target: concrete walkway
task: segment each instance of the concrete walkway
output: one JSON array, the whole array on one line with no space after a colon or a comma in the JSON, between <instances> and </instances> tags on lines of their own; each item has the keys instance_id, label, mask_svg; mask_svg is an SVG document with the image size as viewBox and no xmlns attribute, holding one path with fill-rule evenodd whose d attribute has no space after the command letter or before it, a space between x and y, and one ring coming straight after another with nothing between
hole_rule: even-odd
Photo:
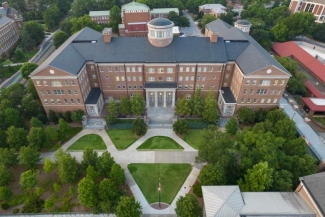
<instances>
[{"instance_id":1,"label":"concrete walkway","mask_svg":"<svg viewBox=\"0 0 325 217\"><path fill-rule=\"evenodd\" d=\"M195 164L195 158L197 155L197 151L176 135L172 129L160 129L156 128L154 129L148 129L147 133L128 148L128 149L120 151L116 149L113 143L105 130L84 129L62 146L62 149L66 151L70 146L83 136L89 134L97 134L102 138L107 147L107 151L113 156L116 162L120 164L125 171L126 177L126 183L129 185L132 192L137 201L139 201L143 209L143 214L166 215L175 215L176 200L180 197L188 193L197 178L202 167L202 164ZM171 205L167 208L163 210L156 210L150 206L127 168L129 163L190 163L194 165L190 174L187 178ZM136 150L141 144L149 138L154 137L155 136L166 136L171 138L184 148L184 150L170 151L140 151ZM79 162L82 161L83 151L71 151L70 154L75 157ZM46 153L42 153L42 163L47 158L54 160L54 156L55 152L48 152ZM99 157L104 151L98 151Z\"/></svg>"}]
</instances>

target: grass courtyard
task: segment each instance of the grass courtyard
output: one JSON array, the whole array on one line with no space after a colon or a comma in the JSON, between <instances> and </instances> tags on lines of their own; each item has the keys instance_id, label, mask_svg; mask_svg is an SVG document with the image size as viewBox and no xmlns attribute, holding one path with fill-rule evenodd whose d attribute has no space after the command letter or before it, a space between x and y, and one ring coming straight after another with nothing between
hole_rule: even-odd
<instances>
[{"instance_id":1,"label":"grass courtyard","mask_svg":"<svg viewBox=\"0 0 325 217\"><path fill-rule=\"evenodd\" d=\"M116 149L121 150L127 149L130 146L138 139L131 130L123 130L111 129L113 130L108 130L106 131L116 148Z\"/></svg>"},{"instance_id":2,"label":"grass courtyard","mask_svg":"<svg viewBox=\"0 0 325 217\"><path fill-rule=\"evenodd\" d=\"M172 139L168 137L162 136L155 136L148 139L136 149L139 150L157 150L166 149L164 150L174 149L183 150L184 148L177 143L177 142Z\"/></svg>"},{"instance_id":3,"label":"grass courtyard","mask_svg":"<svg viewBox=\"0 0 325 217\"><path fill-rule=\"evenodd\" d=\"M160 177L161 189L161 202L171 204L173 200L182 186L189 174L191 170L191 164L129 164L128 168L133 177L144 195L149 204L156 202L158 202L158 181Z\"/></svg>"},{"instance_id":4,"label":"grass courtyard","mask_svg":"<svg viewBox=\"0 0 325 217\"><path fill-rule=\"evenodd\" d=\"M95 150L106 150L107 148L103 140L99 135L93 134L89 134L84 136L79 139L68 148L68 150L83 150L88 147L92 148Z\"/></svg>"},{"instance_id":5,"label":"grass courtyard","mask_svg":"<svg viewBox=\"0 0 325 217\"><path fill-rule=\"evenodd\" d=\"M194 148L198 150L202 140L202 136L201 134L202 130L196 129L190 129L184 137L184 138L182 139Z\"/></svg>"}]
</instances>

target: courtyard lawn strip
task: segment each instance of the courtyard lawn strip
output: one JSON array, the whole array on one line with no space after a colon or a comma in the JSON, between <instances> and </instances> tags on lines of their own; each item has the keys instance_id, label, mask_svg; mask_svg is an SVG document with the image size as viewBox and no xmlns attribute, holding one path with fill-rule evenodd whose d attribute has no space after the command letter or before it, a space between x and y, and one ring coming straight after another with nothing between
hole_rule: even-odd
<instances>
[{"instance_id":1,"label":"courtyard lawn strip","mask_svg":"<svg viewBox=\"0 0 325 217\"><path fill-rule=\"evenodd\" d=\"M95 150L106 150L107 148L103 140L99 135L93 134L89 134L83 136L70 146L67 150L83 150L87 147L93 148Z\"/></svg>"},{"instance_id":2,"label":"courtyard lawn strip","mask_svg":"<svg viewBox=\"0 0 325 217\"><path fill-rule=\"evenodd\" d=\"M129 164L128 167L129 170L149 204L151 204L159 201L158 194L158 183L160 177L161 189L161 202L171 204L180 189L191 171L191 164Z\"/></svg>"},{"instance_id":3,"label":"courtyard lawn strip","mask_svg":"<svg viewBox=\"0 0 325 217\"><path fill-rule=\"evenodd\" d=\"M171 149L176 149L183 150L184 148L177 143L177 142L172 139L168 137L162 136L155 136L148 139L136 149L139 150L152 150Z\"/></svg>"},{"instance_id":4,"label":"courtyard lawn strip","mask_svg":"<svg viewBox=\"0 0 325 217\"><path fill-rule=\"evenodd\" d=\"M189 145L198 150L200 145L202 141L202 136L201 134L202 130L196 129L189 129L185 136L184 136L183 140L189 144Z\"/></svg>"},{"instance_id":5,"label":"courtyard lawn strip","mask_svg":"<svg viewBox=\"0 0 325 217\"><path fill-rule=\"evenodd\" d=\"M116 149L121 150L127 149L130 146L138 139L131 130L119 130L114 129L110 130L105 130L112 141L116 148Z\"/></svg>"}]
</instances>

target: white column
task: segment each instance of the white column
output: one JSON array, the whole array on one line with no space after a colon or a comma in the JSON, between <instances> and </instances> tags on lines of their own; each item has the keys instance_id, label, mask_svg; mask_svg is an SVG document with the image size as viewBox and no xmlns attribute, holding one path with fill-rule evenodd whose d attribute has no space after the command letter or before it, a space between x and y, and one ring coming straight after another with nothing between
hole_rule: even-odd
<instances>
[{"instance_id":1,"label":"white column","mask_svg":"<svg viewBox=\"0 0 325 217\"><path fill-rule=\"evenodd\" d=\"M156 90L155 93L155 107L158 107L158 94Z\"/></svg>"},{"instance_id":2,"label":"white column","mask_svg":"<svg viewBox=\"0 0 325 217\"><path fill-rule=\"evenodd\" d=\"M163 98L164 102L163 107L165 108L166 107L167 95L165 90L164 93L164 97Z\"/></svg>"},{"instance_id":3,"label":"white column","mask_svg":"<svg viewBox=\"0 0 325 217\"><path fill-rule=\"evenodd\" d=\"M175 89L172 94L172 107L175 107Z\"/></svg>"},{"instance_id":4,"label":"white column","mask_svg":"<svg viewBox=\"0 0 325 217\"><path fill-rule=\"evenodd\" d=\"M149 102L150 104L149 96L149 92L150 91L146 90L146 100L147 108L149 108Z\"/></svg>"}]
</instances>

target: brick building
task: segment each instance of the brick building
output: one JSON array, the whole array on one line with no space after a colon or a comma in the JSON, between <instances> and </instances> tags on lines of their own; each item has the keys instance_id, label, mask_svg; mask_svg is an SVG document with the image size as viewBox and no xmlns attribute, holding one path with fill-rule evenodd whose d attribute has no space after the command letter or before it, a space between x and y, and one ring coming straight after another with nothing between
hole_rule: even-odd
<instances>
[{"instance_id":1,"label":"brick building","mask_svg":"<svg viewBox=\"0 0 325 217\"><path fill-rule=\"evenodd\" d=\"M147 106L174 107L177 99L185 97L190 100L199 87L204 95L212 89L218 101L218 106L223 116L232 116L235 110L243 106L248 106L255 109L276 107L291 75L250 36L218 19L207 25L206 37L173 38L172 30L174 23L164 18L155 18L146 25L149 30L148 37L112 37L111 29L106 29L101 33L89 28L85 28L72 36L32 73L31 78L47 113L51 110L58 112L63 112L82 109L92 116L98 116L103 107L103 103L111 99L118 100L122 97L131 98L135 93L139 93L145 98Z\"/></svg>"},{"instance_id":2,"label":"brick building","mask_svg":"<svg viewBox=\"0 0 325 217\"><path fill-rule=\"evenodd\" d=\"M89 15L94 22L98 24L108 24L109 22L109 10L105 11L91 11L90 10Z\"/></svg>"},{"instance_id":3,"label":"brick building","mask_svg":"<svg viewBox=\"0 0 325 217\"><path fill-rule=\"evenodd\" d=\"M218 17L222 14L225 14L227 10L227 8L220 4L207 4L199 6L199 12L203 12L205 14L210 14L216 16L214 17Z\"/></svg>"},{"instance_id":4,"label":"brick building","mask_svg":"<svg viewBox=\"0 0 325 217\"><path fill-rule=\"evenodd\" d=\"M323 23L325 18L325 0L291 0L289 7L289 9L291 13L302 12L308 12L313 13L316 19L316 22Z\"/></svg>"},{"instance_id":5,"label":"brick building","mask_svg":"<svg viewBox=\"0 0 325 217\"><path fill-rule=\"evenodd\" d=\"M7 2L4 2L0 8L0 58L2 57L3 53L9 56L9 52L11 48L15 45L19 38L19 30L18 28L22 27L22 19L21 17L16 10L10 7L9 6Z\"/></svg>"}]
</instances>

